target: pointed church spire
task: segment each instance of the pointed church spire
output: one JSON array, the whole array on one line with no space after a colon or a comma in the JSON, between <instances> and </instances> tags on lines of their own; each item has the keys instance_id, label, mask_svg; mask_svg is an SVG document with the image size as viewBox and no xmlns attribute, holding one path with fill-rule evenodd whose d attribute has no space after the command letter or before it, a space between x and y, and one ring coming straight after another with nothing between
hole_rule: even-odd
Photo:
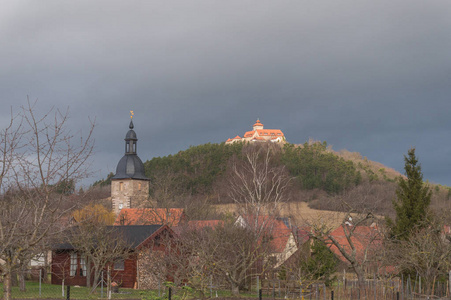
<instances>
[{"instance_id":1,"label":"pointed church spire","mask_svg":"<svg viewBox=\"0 0 451 300\"><path fill-rule=\"evenodd\" d=\"M137 141L138 141L136 133L133 129L134 127L133 121L131 120L129 125L129 130L126 135L125 139L125 154L118 164L116 169L116 173L113 179L123 178L142 179L148 180L145 175L143 163L137 155ZM133 115L131 115L131 119L132 119Z\"/></svg>"}]
</instances>

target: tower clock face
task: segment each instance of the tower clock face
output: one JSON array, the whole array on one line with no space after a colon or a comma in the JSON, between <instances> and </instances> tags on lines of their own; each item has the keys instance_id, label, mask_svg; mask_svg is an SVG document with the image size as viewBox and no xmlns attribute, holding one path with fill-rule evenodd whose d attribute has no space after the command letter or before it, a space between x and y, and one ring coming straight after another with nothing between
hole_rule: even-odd
<instances>
[{"instance_id":1,"label":"tower clock face","mask_svg":"<svg viewBox=\"0 0 451 300\"><path fill-rule=\"evenodd\" d=\"M123 204L121 202L118 207L119 207L119 211L120 210L123 208Z\"/></svg>"}]
</instances>

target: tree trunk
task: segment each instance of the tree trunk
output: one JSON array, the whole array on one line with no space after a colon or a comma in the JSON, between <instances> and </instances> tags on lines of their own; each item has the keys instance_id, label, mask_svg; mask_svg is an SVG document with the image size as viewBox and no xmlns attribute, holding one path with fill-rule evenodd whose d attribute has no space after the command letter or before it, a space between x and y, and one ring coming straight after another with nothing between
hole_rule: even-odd
<instances>
[{"instance_id":1,"label":"tree trunk","mask_svg":"<svg viewBox=\"0 0 451 300\"><path fill-rule=\"evenodd\" d=\"M239 271L235 270L234 269L234 274L227 274L229 280L231 284L231 286L232 294L236 296L237 295L239 295L240 285L238 280L234 280L237 278L237 274L235 274Z\"/></svg>"},{"instance_id":2,"label":"tree trunk","mask_svg":"<svg viewBox=\"0 0 451 300\"><path fill-rule=\"evenodd\" d=\"M11 278L11 274L12 273L8 272L4 275L3 294L3 298L6 300L10 300L12 299L11 288L12 290Z\"/></svg>"},{"instance_id":3,"label":"tree trunk","mask_svg":"<svg viewBox=\"0 0 451 300\"><path fill-rule=\"evenodd\" d=\"M48 270L49 266L48 257L48 253L46 252L44 252L44 267L42 269L42 279L44 283L49 283L48 276Z\"/></svg>"},{"instance_id":4,"label":"tree trunk","mask_svg":"<svg viewBox=\"0 0 451 300\"><path fill-rule=\"evenodd\" d=\"M87 257L85 258L86 270L86 287L89 289L91 286L91 261L89 257ZM95 282L94 280L94 284L95 286Z\"/></svg>"},{"instance_id":5,"label":"tree trunk","mask_svg":"<svg viewBox=\"0 0 451 300\"><path fill-rule=\"evenodd\" d=\"M99 282L102 269L99 269L101 268L95 266L93 271L93 273L91 269L91 271L93 278L93 283L91 291L92 294L96 289L97 287ZM103 281L103 278L102 279Z\"/></svg>"},{"instance_id":6,"label":"tree trunk","mask_svg":"<svg viewBox=\"0 0 451 300\"><path fill-rule=\"evenodd\" d=\"M239 285L236 284L232 282L232 294L235 295L239 295Z\"/></svg>"},{"instance_id":7,"label":"tree trunk","mask_svg":"<svg viewBox=\"0 0 451 300\"><path fill-rule=\"evenodd\" d=\"M26 291L25 276L25 266L21 266L19 274L19 288L21 292L25 292Z\"/></svg>"},{"instance_id":8,"label":"tree trunk","mask_svg":"<svg viewBox=\"0 0 451 300\"><path fill-rule=\"evenodd\" d=\"M358 285L360 290L363 291L365 288L365 280L364 271L359 267L354 267L354 272L355 270L358 280Z\"/></svg>"},{"instance_id":9,"label":"tree trunk","mask_svg":"<svg viewBox=\"0 0 451 300\"><path fill-rule=\"evenodd\" d=\"M11 286L18 286L17 271L15 270L10 273L11 275Z\"/></svg>"}]
</instances>

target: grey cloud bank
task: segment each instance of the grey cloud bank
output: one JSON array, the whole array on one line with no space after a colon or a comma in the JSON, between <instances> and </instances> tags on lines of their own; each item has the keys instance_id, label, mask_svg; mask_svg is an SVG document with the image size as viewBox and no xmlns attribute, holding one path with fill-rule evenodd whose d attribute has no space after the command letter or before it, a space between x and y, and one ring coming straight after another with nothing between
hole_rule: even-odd
<instances>
[{"instance_id":1,"label":"grey cloud bank","mask_svg":"<svg viewBox=\"0 0 451 300\"><path fill-rule=\"evenodd\" d=\"M0 120L8 117L10 106L17 107L25 102L28 94L32 100L38 98L42 110L54 106L62 108L71 107L71 126L83 127L89 116L96 118L96 152L92 169L98 170L92 181L114 170L123 153L123 139L128 127L128 110L135 110L135 127L139 140L138 153L143 160L174 153L190 146L210 142L220 142L248 130L257 117L268 127L282 129L290 142L302 143L311 138L325 140L337 150L345 148L402 171L403 157L409 147L415 146L427 180L451 186L450 161L451 57L451 6L448 1L412 1L177 1L173 2L141 1L6 1L0 13L0 96L4 108L0 113Z\"/></svg>"}]
</instances>

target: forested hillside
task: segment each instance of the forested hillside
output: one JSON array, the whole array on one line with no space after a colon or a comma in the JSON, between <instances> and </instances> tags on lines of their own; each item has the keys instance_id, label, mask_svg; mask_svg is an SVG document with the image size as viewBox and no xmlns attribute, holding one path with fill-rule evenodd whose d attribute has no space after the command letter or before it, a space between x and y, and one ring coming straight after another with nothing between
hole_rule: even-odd
<instances>
[{"instance_id":1,"label":"forested hillside","mask_svg":"<svg viewBox=\"0 0 451 300\"><path fill-rule=\"evenodd\" d=\"M271 166L284 169L292 179L287 201L308 201L310 208L345 211L351 208L358 211L369 210L384 215L392 214L392 201L395 196L396 180L401 174L376 162L370 161L359 154L346 151L335 152L324 142L309 142L302 145L286 144L282 146L276 145L271 145ZM153 158L144 162L146 174L151 180L150 195L157 205L186 206L186 202L198 200L206 201L210 204L221 204L234 202L229 196L230 188L231 169L235 166L245 164L246 156L242 154L253 150L252 147L266 147L270 145L262 144L209 144L191 147L174 155ZM437 209L449 206L448 201L450 195L449 188L434 186L434 193L431 205ZM104 180L98 181L93 185L102 186L109 185L112 173Z\"/></svg>"},{"instance_id":2,"label":"forested hillside","mask_svg":"<svg viewBox=\"0 0 451 300\"><path fill-rule=\"evenodd\" d=\"M240 143L230 145L222 144L208 144L192 147L176 154L163 157L157 157L145 162L146 175L152 180L151 195L156 197L169 192L175 197L186 195L201 195L220 194L226 192L220 188L227 185L227 172L232 164L244 164L242 151L248 151L251 146ZM310 145L297 146L290 144L280 147L272 147L271 152L272 164L278 167L283 166L294 179L293 184L296 190L308 190L319 189L333 195L355 186L361 182L362 176L352 161L348 161L326 150L326 143L315 143ZM303 199L290 199L294 201Z\"/></svg>"}]
</instances>

